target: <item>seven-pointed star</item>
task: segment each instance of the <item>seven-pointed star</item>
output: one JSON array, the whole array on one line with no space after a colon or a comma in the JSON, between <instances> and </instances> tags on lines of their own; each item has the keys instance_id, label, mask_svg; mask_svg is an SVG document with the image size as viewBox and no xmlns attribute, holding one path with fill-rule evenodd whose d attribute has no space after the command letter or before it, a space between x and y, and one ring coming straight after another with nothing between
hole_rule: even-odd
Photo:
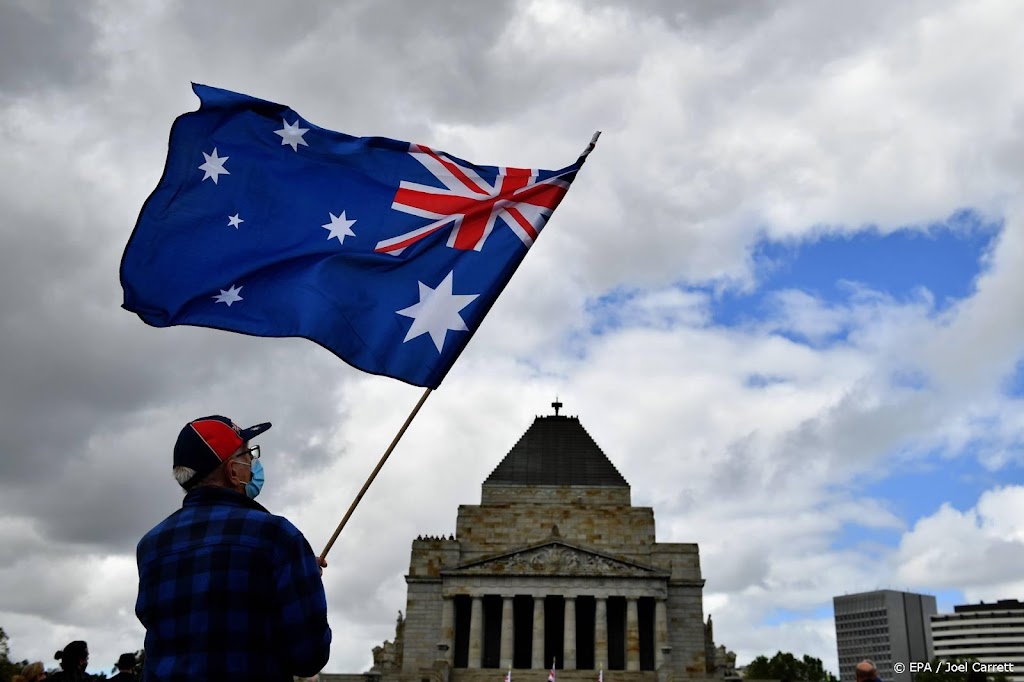
<instances>
[{"instance_id":1,"label":"seven-pointed star","mask_svg":"<svg viewBox=\"0 0 1024 682\"><path fill-rule=\"evenodd\" d=\"M298 145L308 146L308 144L303 138L304 133L308 132L309 128L300 128L298 118L293 125L288 124L286 120L282 119L284 128L273 132L281 136L281 145L290 145L296 152Z\"/></svg>"},{"instance_id":2,"label":"seven-pointed star","mask_svg":"<svg viewBox=\"0 0 1024 682\"><path fill-rule=\"evenodd\" d=\"M327 239L338 237L339 243L343 244L345 236L357 236L350 228L357 220L348 220L344 210L339 217L329 212L331 223L322 225L323 228L329 230L330 233Z\"/></svg>"},{"instance_id":3,"label":"seven-pointed star","mask_svg":"<svg viewBox=\"0 0 1024 682\"><path fill-rule=\"evenodd\" d=\"M246 221L240 218L237 212L234 216L229 216L228 221L228 225L233 227L237 229L241 223Z\"/></svg>"},{"instance_id":4,"label":"seven-pointed star","mask_svg":"<svg viewBox=\"0 0 1024 682\"><path fill-rule=\"evenodd\" d=\"M214 148L212 156L203 152L206 162L197 168L205 172L203 181L211 178L216 185L218 182L219 174L231 174L224 168L224 164L230 157L218 157L217 148Z\"/></svg>"},{"instance_id":5,"label":"seven-pointed star","mask_svg":"<svg viewBox=\"0 0 1024 682\"><path fill-rule=\"evenodd\" d=\"M467 295L457 295L452 293L453 285L453 272L450 272L435 290L419 281L419 302L409 307L395 312L414 320L403 342L406 342L428 332L438 351L441 352L448 330L467 331L467 327L459 312L477 298L479 294Z\"/></svg>"},{"instance_id":6,"label":"seven-pointed star","mask_svg":"<svg viewBox=\"0 0 1024 682\"><path fill-rule=\"evenodd\" d=\"M244 299L239 294L242 287L233 285L227 290L220 290L220 294L211 297L218 303L225 303L229 308L233 303Z\"/></svg>"}]
</instances>

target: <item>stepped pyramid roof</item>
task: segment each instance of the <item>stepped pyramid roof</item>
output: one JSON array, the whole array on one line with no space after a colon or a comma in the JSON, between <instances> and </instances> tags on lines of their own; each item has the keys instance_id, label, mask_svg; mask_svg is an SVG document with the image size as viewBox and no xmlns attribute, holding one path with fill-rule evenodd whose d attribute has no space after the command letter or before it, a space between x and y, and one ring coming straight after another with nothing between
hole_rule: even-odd
<instances>
[{"instance_id":1,"label":"stepped pyramid roof","mask_svg":"<svg viewBox=\"0 0 1024 682\"><path fill-rule=\"evenodd\" d=\"M578 418L556 414L562 404L555 402L556 415L538 417L485 481L483 485L578 486L607 487L629 487L628 483L581 424Z\"/></svg>"}]
</instances>

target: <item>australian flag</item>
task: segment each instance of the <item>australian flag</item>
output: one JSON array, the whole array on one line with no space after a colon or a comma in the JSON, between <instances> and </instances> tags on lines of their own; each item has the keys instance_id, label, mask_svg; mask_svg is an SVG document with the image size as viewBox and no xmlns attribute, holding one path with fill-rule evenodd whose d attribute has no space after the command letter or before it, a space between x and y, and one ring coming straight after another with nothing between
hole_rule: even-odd
<instances>
[{"instance_id":1,"label":"australian flag","mask_svg":"<svg viewBox=\"0 0 1024 682\"><path fill-rule=\"evenodd\" d=\"M151 326L196 325L267 337L302 337L315 341L358 369L434 389L440 384L558 205L596 141L597 135L575 163L558 171L476 165L429 147L380 137L359 138L317 127L288 107L213 87L193 85L201 108L179 117L172 126L164 175L144 205L120 263L125 307Z\"/></svg>"}]
</instances>

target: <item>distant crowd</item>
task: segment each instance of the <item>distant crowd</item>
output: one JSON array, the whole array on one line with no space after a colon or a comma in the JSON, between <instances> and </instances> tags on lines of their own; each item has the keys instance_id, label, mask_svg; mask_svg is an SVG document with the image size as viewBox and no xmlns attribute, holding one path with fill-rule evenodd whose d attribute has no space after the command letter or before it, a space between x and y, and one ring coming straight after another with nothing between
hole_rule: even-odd
<instances>
[{"instance_id":1,"label":"distant crowd","mask_svg":"<svg viewBox=\"0 0 1024 682\"><path fill-rule=\"evenodd\" d=\"M48 672L43 663L38 661L24 665L20 673L13 676L12 682L40 682L44 680L48 682L83 682L102 679L116 680L120 682L134 682L138 679L137 673L142 663L143 653L123 653L112 667L117 670L113 677L91 675L85 672L89 662L89 651L86 641L76 640L55 653L55 659L59 662L60 670Z\"/></svg>"}]
</instances>

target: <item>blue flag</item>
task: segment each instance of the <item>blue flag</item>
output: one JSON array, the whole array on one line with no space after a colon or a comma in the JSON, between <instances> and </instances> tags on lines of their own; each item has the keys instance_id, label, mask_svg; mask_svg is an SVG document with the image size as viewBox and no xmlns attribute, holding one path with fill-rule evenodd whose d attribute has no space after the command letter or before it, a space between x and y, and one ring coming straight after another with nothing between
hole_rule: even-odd
<instances>
[{"instance_id":1,"label":"blue flag","mask_svg":"<svg viewBox=\"0 0 1024 682\"><path fill-rule=\"evenodd\" d=\"M125 307L151 326L196 325L267 337L302 337L315 341L361 371L393 377L415 385L436 388L458 357L568 189L598 136L574 164L556 171L479 166L425 146L383 138L358 138L314 126L289 107L202 85L193 85L201 108L178 117L172 127L164 175L144 205L120 263Z\"/></svg>"}]
</instances>

